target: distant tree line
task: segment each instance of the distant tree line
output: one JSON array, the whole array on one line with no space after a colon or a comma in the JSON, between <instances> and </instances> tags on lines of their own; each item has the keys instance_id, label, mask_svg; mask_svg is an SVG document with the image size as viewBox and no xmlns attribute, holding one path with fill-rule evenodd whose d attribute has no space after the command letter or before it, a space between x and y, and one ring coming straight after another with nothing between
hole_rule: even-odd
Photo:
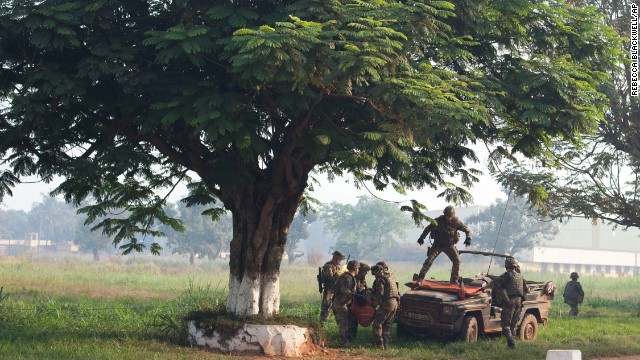
<instances>
[{"instance_id":1,"label":"distant tree line","mask_svg":"<svg viewBox=\"0 0 640 360\"><path fill-rule=\"evenodd\" d=\"M289 229L286 251L290 262L306 256L301 250L301 243L310 237L310 225L320 220L324 223L320 231L335 245L326 252L338 249L348 254L355 259L383 259L395 261L422 261L425 255L424 250L415 244L415 240L409 234L414 226L409 214L399 210L399 205L369 196L361 196L355 204L333 202L321 205L315 209L306 209L297 213ZM0 239L18 239L37 238L55 243L72 241L78 245L82 251L92 253L96 261L100 259L100 253L114 248L113 241L100 230L91 230L107 217L101 218L90 224L85 224L85 216L76 213L76 208L53 197L43 196L42 201L34 204L33 208L27 212L20 210L0 210ZM558 232L558 224L539 219L531 213L523 198L511 198L506 201L500 199L465 221L474 229L474 246L479 250L513 254L549 240ZM181 221L181 232L167 226L157 226L158 231L164 233L166 248L162 252L188 256L191 264L198 258L216 259L223 252L228 252L232 234L232 219L229 213L213 210L201 205L187 206L183 203L169 203L164 211Z\"/></svg>"}]
</instances>

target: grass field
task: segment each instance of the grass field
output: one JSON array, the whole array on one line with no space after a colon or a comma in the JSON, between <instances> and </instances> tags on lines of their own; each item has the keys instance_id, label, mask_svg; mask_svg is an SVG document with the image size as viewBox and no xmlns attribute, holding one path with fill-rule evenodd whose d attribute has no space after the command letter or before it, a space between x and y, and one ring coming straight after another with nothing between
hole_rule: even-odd
<instances>
[{"instance_id":1,"label":"grass field","mask_svg":"<svg viewBox=\"0 0 640 360\"><path fill-rule=\"evenodd\" d=\"M238 359L187 346L184 341L186 336L181 318L189 311L204 303L224 303L228 278L226 262L203 262L192 268L183 261L144 257L126 257L121 260L96 263L74 259L51 261L37 261L26 258L0 258L0 331L0 359ZM585 303L578 318L568 318L568 309L558 294L554 302L547 328L540 328L538 340L531 343L519 343L516 351L508 351L502 337L484 337L474 344L438 339L394 339L393 348L384 352L373 350L371 328L359 329L356 347L343 350L344 355L378 358L435 359L544 359L548 349L581 349L584 360L595 357L640 354L640 277L615 279L582 276L580 280L586 292ZM284 314L315 318L319 315L319 295L315 281L316 268L302 263L290 266L283 263L281 277L281 309ZM565 275L524 272L526 279L543 281L552 280L559 284L559 295L568 279ZM390 263L399 281L406 281L420 264ZM329 347L337 345L337 327L332 320L326 330ZM463 264L463 274L468 275L487 270L485 266ZM441 266L433 269L429 275L441 279L448 278L448 267ZM499 273L503 270L496 266L490 272Z\"/></svg>"}]
</instances>

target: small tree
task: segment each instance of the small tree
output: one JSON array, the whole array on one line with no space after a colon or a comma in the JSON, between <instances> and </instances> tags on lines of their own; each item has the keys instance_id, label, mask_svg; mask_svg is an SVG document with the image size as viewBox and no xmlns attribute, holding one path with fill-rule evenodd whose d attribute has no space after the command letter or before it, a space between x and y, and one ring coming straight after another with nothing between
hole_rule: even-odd
<instances>
[{"instance_id":1,"label":"small tree","mask_svg":"<svg viewBox=\"0 0 640 360\"><path fill-rule=\"evenodd\" d=\"M342 249L356 259L370 258L374 257L381 258L386 257L388 252L400 239L406 235L406 231L412 224L411 218L406 214L399 211L396 204L387 202L368 196L360 196L356 205L338 203L334 202L324 207L321 211L319 217L323 219L325 225L324 230L336 239L336 248Z\"/></svg>"},{"instance_id":2,"label":"small tree","mask_svg":"<svg viewBox=\"0 0 640 360\"><path fill-rule=\"evenodd\" d=\"M112 240L100 231L91 231L91 224L85 224L84 219L78 217L75 232L74 243L77 244L82 251L90 251L93 255L93 260L97 262L100 260L100 251L108 249L113 246Z\"/></svg>"},{"instance_id":3,"label":"small tree","mask_svg":"<svg viewBox=\"0 0 640 360\"><path fill-rule=\"evenodd\" d=\"M207 212L205 207L201 205L199 206L188 207L183 203L181 203L172 210L164 210L170 213L174 213L176 218L180 219L184 228L181 233L170 228L163 229L167 237L167 245L171 247L173 253L189 255L190 264L194 265L196 256L215 258L223 249L227 249L232 236L232 222L231 217L227 214L216 214L217 218L213 222L211 212Z\"/></svg>"},{"instance_id":4,"label":"small tree","mask_svg":"<svg viewBox=\"0 0 640 360\"><path fill-rule=\"evenodd\" d=\"M465 220L468 226L472 226L474 233L473 239L476 246L483 250L512 255L524 250L530 249L536 245L552 239L559 231L557 223L550 220L540 219L538 215L530 210L525 200L519 197L511 197L507 201L499 199L476 215L471 216Z\"/></svg>"},{"instance_id":5,"label":"small tree","mask_svg":"<svg viewBox=\"0 0 640 360\"><path fill-rule=\"evenodd\" d=\"M301 241L307 239L309 236L309 224L315 221L316 215L312 212L304 214L300 211L298 211L290 226L288 234L288 239L286 247L286 251L288 255L288 260L289 264L292 264L296 258L304 256L304 254L298 253L298 246Z\"/></svg>"},{"instance_id":6,"label":"small tree","mask_svg":"<svg viewBox=\"0 0 640 360\"><path fill-rule=\"evenodd\" d=\"M42 240L49 240L53 242L69 241L74 240L77 223L79 217L76 213L76 209L69 204L52 197L43 195L42 202L34 204L30 212L28 213L30 232L38 233L38 238Z\"/></svg>"}]
</instances>

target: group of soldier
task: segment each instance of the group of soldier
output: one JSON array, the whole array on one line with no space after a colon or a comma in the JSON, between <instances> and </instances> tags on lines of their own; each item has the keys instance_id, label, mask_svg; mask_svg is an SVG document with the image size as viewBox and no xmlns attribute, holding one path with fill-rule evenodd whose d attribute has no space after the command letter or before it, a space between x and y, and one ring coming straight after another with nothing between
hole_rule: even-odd
<instances>
[{"instance_id":1,"label":"group of soldier","mask_svg":"<svg viewBox=\"0 0 640 360\"><path fill-rule=\"evenodd\" d=\"M323 291L323 297L320 318L321 323L327 322L330 308L333 312L339 331L339 341L341 346L350 346L357 333L358 322L351 310L351 303L358 297L370 303L375 309L372 327L375 346L381 349L386 349L391 341L391 327L398 307L399 295L398 283L385 262L381 261L372 266L353 260L347 262L346 271L340 274L340 266L345 257L340 251L334 251L331 260L322 267ZM367 284L366 276L369 270L375 279L370 289Z\"/></svg>"},{"instance_id":2,"label":"group of soldier","mask_svg":"<svg viewBox=\"0 0 640 360\"><path fill-rule=\"evenodd\" d=\"M375 346L385 350L391 342L391 326L398 308L399 298L398 284L385 262L379 262L373 266L354 260L348 261L345 272L340 275L340 266L345 257L340 251L334 251L332 259L324 265L321 271L324 284L320 320L323 324L328 320L330 308L332 310L339 328L340 345L349 346L356 335L358 324L350 309L351 302L356 298L364 298L376 308L373 323L373 334ZM459 283L460 258L456 245L459 241L459 231L466 233L465 246L470 246L472 233L470 229L457 218L454 206L447 206L442 215L426 227L418 239L418 244L423 245L428 234L434 241L427 251L427 257L419 273L413 276L414 281L422 281L438 255L444 252L452 262L450 283ZM506 257L505 262L505 272L493 281L493 287L502 302L501 322L502 332L507 340L507 346L511 349L515 348L516 329L521 307L528 291L525 278L520 274L520 266L513 257ZM578 273L574 272L570 275L571 281L565 285L564 300L571 308L570 315L578 315L578 305L582 303L585 294L578 281ZM368 288L365 277L370 270L375 279L372 286Z\"/></svg>"}]
</instances>

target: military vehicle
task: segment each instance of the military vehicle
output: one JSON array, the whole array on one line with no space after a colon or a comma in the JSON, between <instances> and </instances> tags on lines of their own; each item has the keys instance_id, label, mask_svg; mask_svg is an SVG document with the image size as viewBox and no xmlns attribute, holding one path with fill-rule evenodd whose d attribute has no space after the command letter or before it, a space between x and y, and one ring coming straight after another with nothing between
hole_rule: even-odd
<instances>
[{"instance_id":1,"label":"military vehicle","mask_svg":"<svg viewBox=\"0 0 640 360\"><path fill-rule=\"evenodd\" d=\"M463 277L460 284L451 284L447 281L423 280L419 282L413 281L405 284L412 289L402 294L396 319L398 336L419 335L423 336L438 335L453 336L468 342L475 342L479 335L502 332L500 320L502 305L499 298L492 290L492 281L500 275L481 274L469 278ZM538 324L546 325L555 289L554 283L550 281L546 282L527 281L529 292L524 300L518 324L517 335L522 340L529 341L537 339ZM507 255L475 251L460 250L460 255L481 255L501 258L502 266ZM505 268L500 265L501 273Z\"/></svg>"}]
</instances>

